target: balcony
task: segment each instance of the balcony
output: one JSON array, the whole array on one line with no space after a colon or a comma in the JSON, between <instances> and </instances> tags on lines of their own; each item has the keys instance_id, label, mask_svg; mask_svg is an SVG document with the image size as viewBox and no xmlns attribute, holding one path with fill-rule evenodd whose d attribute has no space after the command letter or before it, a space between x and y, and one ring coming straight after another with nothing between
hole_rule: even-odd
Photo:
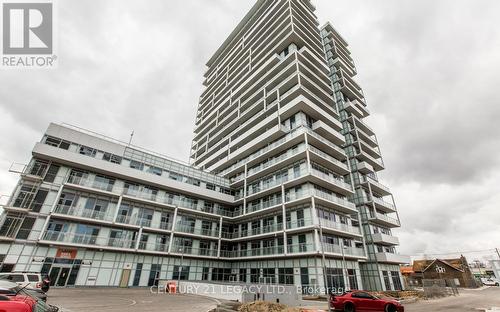
<instances>
[{"instance_id":1,"label":"balcony","mask_svg":"<svg viewBox=\"0 0 500 312\"><path fill-rule=\"evenodd\" d=\"M77 186L80 186L85 188L89 188L106 192L113 192L114 186L114 184L112 183L105 182L94 179L91 179L87 177L69 176L67 181L66 183Z\"/></svg>"},{"instance_id":2,"label":"balcony","mask_svg":"<svg viewBox=\"0 0 500 312\"><path fill-rule=\"evenodd\" d=\"M359 227L355 227L351 225L333 221L321 218L319 218L319 222L324 232L325 231L331 231L344 234L348 234L361 237L362 236L361 231Z\"/></svg>"},{"instance_id":3,"label":"balcony","mask_svg":"<svg viewBox=\"0 0 500 312\"><path fill-rule=\"evenodd\" d=\"M354 116L350 118L353 120L351 120L355 127L360 129L367 134L371 136L375 135L375 133L371 127L370 127L360 119Z\"/></svg>"},{"instance_id":4,"label":"balcony","mask_svg":"<svg viewBox=\"0 0 500 312\"><path fill-rule=\"evenodd\" d=\"M359 160L367 162L374 170L375 171L379 171L384 169L384 165L382 160L380 159L376 159L368 153L364 150L364 149L360 151L356 156Z\"/></svg>"},{"instance_id":5,"label":"balcony","mask_svg":"<svg viewBox=\"0 0 500 312\"><path fill-rule=\"evenodd\" d=\"M255 179L262 176L267 174L273 171L272 169L274 165L279 164L283 167L291 164L297 161L302 158L305 158L304 152L306 151L305 145L300 145L299 147L292 149L287 150L287 152L277 157L275 157L264 163L261 163L257 166L253 167L249 169L247 175L249 179Z\"/></svg>"},{"instance_id":6,"label":"balcony","mask_svg":"<svg viewBox=\"0 0 500 312\"><path fill-rule=\"evenodd\" d=\"M217 257L217 249L209 248L195 248L186 246L182 246L174 245L172 247L171 254L186 255L204 256L211 257Z\"/></svg>"},{"instance_id":7,"label":"balcony","mask_svg":"<svg viewBox=\"0 0 500 312\"><path fill-rule=\"evenodd\" d=\"M296 220L287 222L286 225L287 230L296 229L308 226L311 226L313 223L311 219L298 219Z\"/></svg>"},{"instance_id":8,"label":"balcony","mask_svg":"<svg viewBox=\"0 0 500 312\"><path fill-rule=\"evenodd\" d=\"M111 247L129 249L135 249L136 241L119 238L108 238L90 235L82 234L61 232L55 231L48 231L42 236L42 241L53 242L61 243L61 245L80 245L106 247Z\"/></svg>"},{"instance_id":9,"label":"balcony","mask_svg":"<svg viewBox=\"0 0 500 312\"><path fill-rule=\"evenodd\" d=\"M385 212L391 213L396 211L396 208L394 204L387 202L382 199L376 197L372 197L372 200L375 205L376 208Z\"/></svg>"},{"instance_id":10,"label":"balcony","mask_svg":"<svg viewBox=\"0 0 500 312\"><path fill-rule=\"evenodd\" d=\"M346 144L345 143L345 137L337 131L326 124L323 121L319 120L312 124L312 130L318 133L324 137L325 138L338 145Z\"/></svg>"},{"instance_id":11,"label":"balcony","mask_svg":"<svg viewBox=\"0 0 500 312\"><path fill-rule=\"evenodd\" d=\"M341 175L345 175L350 173L350 171L347 166L347 165L343 163L335 158L324 152L309 144L308 148L311 153L310 155L313 160L324 166L333 170Z\"/></svg>"},{"instance_id":12,"label":"balcony","mask_svg":"<svg viewBox=\"0 0 500 312\"><path fill-rule=\"evenodd\" d=\"M369 135L363 131L359 128L357 130L357 135L360 140L367 145L377 153L377 155L380 155L380 152L378 148L378 142L375 136L373 135Z\"/></svg>"},{"instance_id":13,"label":"balcony","mask_svg":"<svg viewBox=\"0 0 500 312\"><path fill-rule=\"evenodd\" d=\"M139 244L138 249L141 250L156 252L167 253L168 251L169 244L168 241L165 243L152 243L140 241Z\"/></svg>"},{"instance_id":14,"label":"balcony","mask_svg":"<svg viewBox=\"0 0 500 312\"><path fill-rule=\"evenodd\" d=\"M343 195L350 195L354 193L350 184L346 183L342 178L338 178L332 175L316 169L311 167L311 175L316 178L312 180L314 183L323 187L334 191Z\"/></svg>"},{"instance_id":15,"label":"balcony","mask_svg":"<svg viewBox=\"0 0 500 312\"><path fill-rule=\"evenodd\" d=\"M279 199L274 198L276 199L261 202L255 205L248 205L246 211L246 213L251 213L257 211L258 211L272 207L278 207L278 204L280 207L282 203L281 201L281 197L277 198Z\"/></svg>"},{"instance_id":16,"label":"balcony","mask_svg":"<svg viewBox=\"0 0 500 312\"><path fill-rule=\"evenodd\" d=\"M344 102L343 105L344 109L348 112L349 112L359 118L363 118L367 116L368 116L368 114L364 115L366 114L358 108L353 102L360 103L356 100L349 102Z\"/></svg>"},{"instance_id":17,"label":"balcony","mask_svg":"<svg viewBox=\"0 0 500 312\"><path fill-rule=\"evenodd\" d=\"M346 246L343 246L343 250L342 252L342 247L339 245L323 243L322 245L323 247L323 251L326 253L331 253L345 256L346 257L366 257L365 252L363 248L359 248Z\"/></svg>"},{"instance_id":18,"label":"balcony","mask_svg":"<svg viewBox=\"0 0 500 312\"><path fill-rule=\"evenodd\" d=\"M219 172L219 174L225 176L234 174L235 170L239 169L246 164L252 161L255 161L260 159L264 159L268 152L275 149L279 149L280 151L293 146L293 145L302 141L298 138L306 131L304 127L299 127L294 129L289 132L283 137L260 149L256 152L243 159L240 160L229 167ZM226 157L213 166L217 168L227 161Z\"/></svg>"},{"instance_id":19,"label":"balcony","mask_svg":"<svg viewBox=\"0 0 500 312\"><path fill-rule=\"evenodd\" d=\"M368 154L373 158L375 159L379 159L382 157L380 152L378 146L374 147L371 146L361 139L360 141L358 138L358 142L362 151Z\"/></svg>"},{"instance_id":20,"label":"balcony","mask_svg":"<svg viewBox=\"0 0 500 312\"><path fill-rule=\"evenodd\" d=\"M253 228L249 230L230 232L222 232L221 237L227 239L232 239L247 238L251 236L261 235L262 236L266 236L266 234L272 234L276 232L281 231L283 230L283 226L282 222L277 224L272 224L266 225L261 227Z\"/></svg>"},{"instance_id":21,"label":"balcony","mask_svg":"<svg viewBox=\"0 0 500 312\"><path fill-rule=\"evenodd\" d=\"M373 173L375 172L374 168L368 163L364 161L357 163L357 170L362 173L364 174L368 174Z\"/></svg>"},{"instance_id":22,"label":"balcony","mask_svg":"<svg viewBox=\"0 0 500 312\"><path fill-rule=\"evenodd\" d=\"M301 243L297 244L287 245L287 253L292 254L300 253L313 252L315 251L314 244L308 243Z\"/></svg>"},{"instance_id":23,"label":"balcony","mask_svg":"<svg viewBox=\"0 0 500 312\"><path fill-rule=\"evenodd\" d=\"M381 233L374 233L376 234L372 234L371 237L373 242L376 243L384 245L399 245L399 241L398 237L393 236Z\"/></svg>"},{"instance_id":24,"label":"balcony","mask_svg":"<svg viewBox=\"0 0 500 312\"><path fill-rule=\"evenodd\" d=\"M357 100L352 100L350 103L354 106L359 110L363 112L364 116L362 117L366 117L371 114L370 113L368 109L367 109L365 104L360 102Z\"/></svg>"},{"instance_id":25,"label":"balcony","mask_svg":"<svg viewBox=\"0 0 500 312\"><path fill-rule=\"evenodd\" d=\"M317 202L327 206L334 206L334 209L350 214L354 214L358 212L355 206L355 204L350 202L346 199L340 198L332 194L329 194L323 191L316 189L311 190L311 194L316 197Z\"/></svg>"},{"instance_id":26,"label":"balcony","mask_svg":"<svg viewBox=\"0 0 500 312\"><path fill-rule=\"evenodd\" d=\"M219 236L219 231L216 229L206 229L195 227L189 224L180 224L178 223L175 228L175 231L190 234L200 235L204 236L217 237Z\"/></svg>"},{"instance_id":27,"label":"balcony","mask_svg":"<svg viewBox=\"0 0 500 312\"><path fill-rule=\"evenodd\" d=\"M406 256L392 253L384 252L380 252L375 254L377 262L391 263L398 264L407 264L411 263L411 260L409 256Z\"/></svg>"},{"instance_id":28,"label":"balcony","mask_svg":"<svg viewBox=\"0 0 500 312\"><path fill-rule=\"evenodd\" d=\"M54 214L58 214L71 219L76 219L80 218L111 222L113 221L114 214L113 211L108 210L106 211L98 211L91 209L86 209L83 207L78 207L62 205L57 205L54 210Z\"/></svg>"},{"instance_id":29,"label":"balcony","mask_svg":"<svg viewBox=\"0 0 500 312\"><path fill-rule=\"evenodd\" d=\"M400 222L398 219L390 217L384 214L379 213L375 213L369 217L370 220L377 223L381 224L388 227L398 227L400 226Z\"/></svg>"},{"instance_id":30,"label":"balcony","mask_svg":"<svg viewBox=\"0 0 500 312\"><path fill-rule=\"evenodd\" d=\"M347 158L347 157L344 150L337 145L324 138L324 137L313 131L309 128L306 128L306 132L309 134L309 138L311 141L311 143L316 143L315 145L321 147L319 148L324 148L324 151L329 151L329 153L336 156L343 160Z\"/></svg>"},{"instance_id":31,"label":"balcony","mask_svg":"<svg viewBox=\"0 0 500 312\"><path fill-rule=\"evenodd\" d=\"M382 184L373 178L369 176L366 176L361 182L366 184L369 183L372 190L376 193L382 196L386 196L391 195L391 193L388 187ZM387 208L387 205L391 205L389 207L393 206L392 204L386 203L388 204L383 206Z\"/></svg>"},{"instance_id":32,"label":"balcony","mask_svg":"<svg viewBox=\"0 0 500 312\"><path fill-rule=\"evenodd\" d=\"M232 258L239 258L256 257L263 256L284 255L284 246L269 246L265 247L252 248L236 251L238 250L230 251L221 251L221 257Z\"/></svg>"}]
</instances>

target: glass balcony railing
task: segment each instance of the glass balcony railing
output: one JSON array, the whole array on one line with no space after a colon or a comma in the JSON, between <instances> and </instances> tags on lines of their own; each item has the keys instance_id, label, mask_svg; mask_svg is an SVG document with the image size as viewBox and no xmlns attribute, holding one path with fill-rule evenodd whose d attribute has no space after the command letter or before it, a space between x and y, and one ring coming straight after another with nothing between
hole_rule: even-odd
<instances>
[{"instance_id":1,"label":"glass balcony railing","mask_svg":"<svg viewBox=\"0 0 500 312\"><path fill-rule=\"evenodd\" d=\"M313 223L311 219L307 219L303 218L301 219L299 219L291 221L287 221L287 229L292 229L299 228L312 225Z\"/></svg>"},{"instance_id":2,"label":"glass balcony railing","mask_svg":"<svg viewBox=\"0 0 500 312\"><path fill-rule=\"evenodd\" d=\"M178 223L175 228L175 231L184 233L195 234L205 236L218 237L220 232L216 229L206 229L195 227L189 224L180 224Z\"/></svg>"},{"instance_id":3,"label":"glass balcony railing","mask_svg":"<svg viewBox=\"0 0 500 312\"><path fill-rule=\"evenodd\" d=\"M400 226L400 222L398 219L391 217L387 216L387 215L376 212L377 213L372 213L371 216L372 219L376 219L384 221L394 225Z\"/></svg>"},{"instance_id":4,"label":"glass balcony railing","mask_svg":"<svg viewBox=\"0 0 500 312\"><path fill-rule=\"evenodd\" d=\"M248 230L239 231L231 232L222 232L222 237L225 238L230 239L241 238L250 236L263 234L275 232L283 230L283 226L282 222L277 224L273 224L267 225L261 227L255 228Z\"/></svg>"},{"instance_id":5,"label":"glass balcony railing","mask_svg":"<svg viewBox=\"0 0 500 312\"><path fill-rule=\"evenodd\" d=\"M131 249L135 249L136 241L119 238L108 238L85 234L70 233L66 232L54 231L48 231L42 236L42 240L58 242L71 244L94 245L106 247L115 247Z\"/></svg>"},{"instance_id":6,"label":"glass balcony railing","mask_svg":"<svg viewBox=\"0 0 500 312\"><path fill-rule=\"evenodd\" d=\"M112 192L114 187L114 183L111 183L95 179L91 179L87 177L71 176L71 174L68 178L67 183L73 184L86 187L97 189L105 191Z\"/></svg>"},{"instance_id":7,"label":"glass balcony railing","mask_svg":"<svg viewBox=\"0 0 500 312\"><path fill-rule=\"evenodd\" d=\"M91 209L87 209L83 207L78 207L63 205L58 204L55 208L54 213L80 217L90 219L105 221L113 221L114 214L112 210L98 211ZM117 208L114 206L113 210Z\"/></svg>"},{"instance_id":8,"label":"glass balcony railing","mask_svg":"<svg viewBox=\"0 0 500 312\"><path fill-rule=\"evenodd\" d=\"M304 128L306 129L305 131L311 136L315 138L328 146L342 155L346 155L344 150L338 146L328 140L322 136L318 134L311 129L309 128Z\"/></svg>"},{"instance_id":9,"label":"glass balcony railing","mask_svg":"<svg viewBox=\"0 0 500 312\"><path fill-rule=\"evenodd\" d=\"M356 209L355 204L350 202L346 199L344 199L340 198L335 195L322 191L318 189L314 189L310 191L313 195L337 204L354 210Z\"/></svg>"},{"instance_id":10,"label":"glass balcony railing","mask_svg":"<svg viewBox=\"0 0 500 312\"><path fill-rule=\"evenodd\" d=\"M298 253L302 253L314 251L314 244L306 243L298 243L300 244L295 244L287 245L287 253L291 253L293 254Z\"/></svg>"},{"instance_id":11,"label":"glass balcony railing","mask_svg":"<svg viewBox=\"0 0 500 312\"><path fill-rule=\"evenodd\" d=\"M249 213L261 210L274 206L282 204L281 197L278 197L271 200L264 201L260 202L257 204L249 204L251 205L247 206L247 211L245 212Z\"/></svg>"},{"instance_id":12,"label":"glass balcony railing","mask_svg":"<svg viewBox=\"0 0 500 312\"><path fill-rule=\"evenodd\" d=\"M343 246L343 249L340 245L325 243L321 244L325 253L331 253L342 254L346 256L358 256L363 257L365 256L365 252L363 248L360 248L348 246Z\"/></svg>"},{"instance_id":13,"label":"glass balcony railing","mask_svg":"<svg viewBox=\"0 0 500 312\"><path fill-rule=\"evenodd\" d=\"M318 219L320 223L323 228L327 228L339 230L344 232L348 232L348 233L360 235L361 231L359 227L355 227L351 225L333 221L321 218Z\"/></svg>"},{"instance_id":14,"label":"glass balcony railing","mask_svg":"<svg viewBox=\"0 0 500 312\"><path fill-rule=\"evenodd\" d=\"M260 182L259 185L255 186L255 184L250 186L247 191L247 196L249 196L269 189L280 185L288 181L299 178L303 176L307 175L308 171L307 168L302 168L302 169L295 171L294 170L291 174L283 175L279 178L278 179L274 179L268 182Z\"/></svg>"},{"instance_id":15,"label":"glass balcony railing","mask_svg":"<svg viewBox=\"0 0 500 312\"><path fill-rule=\"evenodd\" d=\"M164 252L168 252L168 249L169 245L168 241L164 243L146 242L141 241L140 243L139 241L138 249L142 250L151 251Z\"/></svg>"},{"instance_id":16,"label":"glass balcony railing","mask_svg":"<svg viewBox=\"0 0 500 312\"><path fill-rule=\"evenodd\" d=\"M115 193L117 195L121 194L132 197L162 204L167 204L205 212L230 217L241 215L241 211L229 209L215 202L212 206L207 206L201 201L193 200L184 197L164 195L160 195L156 192L144 190L139 190L130 188L126 188L117 186L113 183L104 182L91 177L81 177L69 176L67 179L67 183Z\"/></svg>"},{"instance_id":17,"label":"glass balcony railing","mask_svg":"<svg viewBox=\"0 0 500 312\"><path fill-rule=\"evenodd\" d=\"M313 146L309 145L308 148L310 151L321 156L322 157L327 159L331 162L344 169L347 171L349 171L349 170L346 164L343 163L335 158L320 150Z\"/></svg>"},{"instance_id":18,"label":"glass balcony railing","mask_svg":"<svg viewBox=\"0 0 500 312\"><path fill-rule=\"evenodd\" d=\"M258 151L243 159L242 159L231 166L219 172L220 175L224 175L233 170L242 166L248 162L273 149L299 136L305 132L305 128L301 126L288 132L285 136L274 142L258 150Z\"/></svg>"},{"instance_id":19,"label":"glass balcony railing","mask_svg":"<svg viewBox=\"0 0 500 312\"><path fill-rule=\"evenodd\" d=\"M311 168L311 174L315 176L325 180L342 188L352 191L352 188L350 184L346 183L343 179L339 178L336 177L331 174L328 174L314 168Z\"/></svg>"},{"instance_id":20,"label":"glass balcony railing","mask_svg":"<svg viewBox=\"0 0 500 312\"><path fill-rule=\"evenodd\" d=\"M195 248L187 246L183 246L173 245L171 251L171 253L184 254L193 255L204 256L217 257L217 248L213 249L214 248Z\"/></svg>"},{"instance_id":21,"label":"glass balcony railing","mask_svg":"<svg viewBox=\"0 0 500 312\"><path fill-rule=\"evenodd\" d=\"M271 166L291 157L297 154L306 150L306 149L305 145L302 145L298 147L293 149L288 150L286 153L272 159L264 163L258 164L260 165L249 169L248 172L248 176L250 176L259 172Z\"/></svg>"},{"instance_id":22,"label":"glass balcony railing","mask_svg":"<svg viewBox=\"0 0 500 312\"><path fill-rule=\"evenodd\" d=\"M375 203L385 207L389 208L393 210L396 210L396 208L394 204L387 202L381 199L376 197L372 197L372 198Z\"/></svg>"}]
</instances>

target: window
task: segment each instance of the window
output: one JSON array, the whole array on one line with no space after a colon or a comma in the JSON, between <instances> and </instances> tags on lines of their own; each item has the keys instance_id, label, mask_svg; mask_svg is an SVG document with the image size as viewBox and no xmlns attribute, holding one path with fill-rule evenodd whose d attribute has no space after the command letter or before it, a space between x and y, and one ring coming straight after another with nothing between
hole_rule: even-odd
<instances>
[{"instance_id":1,"label":"window","mask_svg":"<svg viewBox=\"0 0 500 312\"><path fill-rule=\"evenodd\" d=\"M394 290L403 290L402 285L399 274L397 271L391 271L392 280L394 285Z\"/></svg>"},{"instance_id":2,"label":"window","mask_svg":"<svg viewBox=\"0 0 500 312\"><path fill-rule=\"evenodd\" d=\"M202 280L208 280L209 278L209 267L203 267L202 276Z\"/></svg>"},{"instance_id":3,"label":"window","mask_svg":"<svg viewBox=\"0 0 500 312\"><path fill-rule=\"evenodd\" d=\"M143 264L141 263L137 263L135 272L133 282L133 286L139 286L140 278L142 270Z\"/></svg>"},{"instance_id":4,"label":"window","mask_svg":"<svg viewBox=\"0 0 500 312\"><path fill-rule=\"evenodd\" d=\"M158 285L158 281L161 269L161 265L157 264L152 264L148 281L148 286L153 286L153 285L157 286Z\"/></svg>"},{"instance_id":5,"label":"window","mask_svg":"<svg viewBox=\"0 0 500 312\"><path fill-rule=\"evenodd\" d=\"M386 271L382 271L384 282L386 289L387 290L391 290L391 286L390 281L388 274L388 272Z\"/></svg>"},{"instance_id":6,"label":"window","mask_svg":"<svg viewBox=\"0 0 500 312\"><path fill-rule=\"evenodd\" d=\"M358 285L356 275L356 270L354 269L347 269L348 273L349 285L351 290L356 290L358 289Z\"/></svg>"},{"instance_id":7,"label":"window","mask_svg":"<svg viewBox=\"0 0 500 312\"><path fill-rule=\"evenodd\" d=\"M27 184L23 184L25 185L22 185L16 198L13 204L14 207L25 208L29 208L36 190L36 186Z\"/></svg>"},{"instance_id":8,"label":"window","mask_svg":"<svg viewBox=\"0 0 500 312\"><path fill-rule=\"evenodd\" d=\"M29 168L29 173L30 175L34 175L42 177L44 176L46 171L48 167L48 163L44 161L39 160L35 160L31 166L30 170Z\"/></svg>"},{"instance_id":9,"label":"window","mask_svg":"<svg viewBox=\"0 0 500 312\"><path fill-rule=\"evenodd\" d=\"M132 160L131 159L129 167L135 169L140 170L142 171L144 167L144 164L140 162Z\"/></svg>"},{"instance_id":10,"label":"window","mask_svg":"<svg viewBox=\"0 0 500 312\"><path fill-rule=\"evenodd\" d=\"M23 283L25 282L24 275L22 274L10 274L7 279L15 283Z\"/></svg>"},{"instance_id":11,"label":"window","mask_svg":"<svg viewBox=\"0 0 500 312\"><path fill-rule=\"evenodd\" d=\"M181 180L181 176L179 174L172 172L169 173L169 178L173 180Z\"/></svg>"},{"instance_id":12,"label":"window","mask_svg":"<svg viewBox=\"0 0 500 312\"><path fill-rule=\"evenodd\" d=\"M172 277L172 279L177 280L188 280L190 268L189 266L182 266L181 272L179 272L180 267L177 265L175 265Z\"/></svg>"},{"instance_id":13,"label":"window","mask_svg":"<svg viewBox=\"0 0 500 312\"><path fill-rule=\"evenodd\" d=\"M344 276L341 268L326 268L326 273L328 292L331 293L341 293L345 291Z\"/></svg>"},{"instance_id":14,"label":"window","mask_svg":"<svg viewBox=\"0 0 500 312\"><path fill-rule=\"evenodd\" d=\"M258 283L259 281L259 269L255 268L251 268L253 269L250 269L250 282L253 283Z\"/></svg>"},{"instance_id":15,"label":"window","mask_svg":"<svg viewBox=\"0 0 500 312\"><path fill-rule=\"evenodd\" d=\"M27 275L28 281L31 282L39 282L39 280L38 275L34 275L31 274Z\"/></svg>"},{"instance_id":16,"label":"window","mask_svg":"<svg viewBox=\"0 0 500 312\"><path fill-rule=\"evenodd\" d=\"M61 166L52 164L49 168L44 178L44 181L47 182L51 183L54 182L55 179L60 168L60 167Z\"/></svg>"},{"instance_id":17,"label":"window","mask_svg":"<svg viewBox=\"0 0 500 312\"><path fill-rule=\"evenodd\" d=\"M96 149L85 146L81 146L79 150L79 153L86 156L95 157L96 153Z\"/></svg>"},{"instance_id":18,"label":"window","mask_svg":"<svg viewBox=\"0 0 500 312\"><path fill-rule=\"evenodd\" d=\"M245 283L246 283L247 279L247 278L246 274L247 270L246 268L242 268L242 270L240 267L239 272L239 281Z\"/></svg>"},{"instance_id":19,"label":"window","mask_svg":"<svg viewBox=\"0 0 500 312\"><path fill-rule=\"evenodd\" d=\"M356 292L352 294L352 297L357 298L369 299L373 299L373 297L369 294L365 292Z\"/></svg>"},{"instance_id":20,"label":"window","mask_svg":"<svg viewBox=\"0 0 500 312\"><path fill-rule=\"evenodd\" d=\"M294 284L293 273L293 268L279 268L278 271L278 278L279 284L283 284L292 285Z\"/></svg>"},{"instance_id":21,"label":"window","mask_svg":"<svg viewBox=\"0 0 500 312\"><path fill-rule=\"evenodd\" d=\"M150 166L147 171L147 172L160 176L162 175L162 169L157 167L151 166Z\"/></svg>"},{"instance_id":22,"label":"window","mask_svg":"<svg viewBox=\"0 0 500 312\"><path fill-rule=\"evenodd\" d=\"M103 156L103 160L108 161L112 163L119 164L121 164L122 158L122 157L106 152L105 152Z\"/></svg>"},{"instance_id":23,"label":"window","mask_svg":"<svg viewBox=\"0 0 500 312\"><path fill-rule=\"evenodd\" d=\"M29 217L25 217L17 234L16 238L19 239L27 239L31 231L33 226L36 219L37 218Z\"/></svg>"},{"instance_id":24,"label":"window","mask_svg":"<svg viewBox=\"0 0 500 312\"><path fill-rule=\"evenodd\" d=\"M45 138L45 144L63 149L68 150L70 145L70 142L62 140L58 138L50 137L50 136Z\"/></svg>"}]
</instances>

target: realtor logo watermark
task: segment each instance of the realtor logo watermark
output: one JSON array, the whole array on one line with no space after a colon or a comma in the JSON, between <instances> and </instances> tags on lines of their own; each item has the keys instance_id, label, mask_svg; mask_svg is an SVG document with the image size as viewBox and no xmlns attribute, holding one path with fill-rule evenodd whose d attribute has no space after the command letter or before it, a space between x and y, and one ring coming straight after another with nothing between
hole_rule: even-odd
<instances>
[{"instance_id":1,"label":"realtor logo watermark","mask_svg":"<svg viewBox=\"0 0 500 312\"><path fill-rule=\"evenodd\" d=\"M53 68L56 64L57 57L54 53L54 6L52 2L32 2L28 3L20 2L2 2L2 67L27 68Z\"/></svg>"}]
</instances>

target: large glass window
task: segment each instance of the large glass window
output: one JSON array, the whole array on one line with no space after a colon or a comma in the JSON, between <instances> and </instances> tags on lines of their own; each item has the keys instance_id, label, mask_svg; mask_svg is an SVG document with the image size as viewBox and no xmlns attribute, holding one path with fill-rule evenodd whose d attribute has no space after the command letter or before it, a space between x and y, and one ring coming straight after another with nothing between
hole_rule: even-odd
<instances>
[{"instance_id":1,"label":"large glass window","mask_svg":"<svg viewBox=\"0 0 500 312\"><path fill-rule=\"evenodd\" d=\"M394 290L402 290L402 284L400 278L399 272L395 271L391 271L391 275L394 287Z\"/></svg>"}]
</instances>

